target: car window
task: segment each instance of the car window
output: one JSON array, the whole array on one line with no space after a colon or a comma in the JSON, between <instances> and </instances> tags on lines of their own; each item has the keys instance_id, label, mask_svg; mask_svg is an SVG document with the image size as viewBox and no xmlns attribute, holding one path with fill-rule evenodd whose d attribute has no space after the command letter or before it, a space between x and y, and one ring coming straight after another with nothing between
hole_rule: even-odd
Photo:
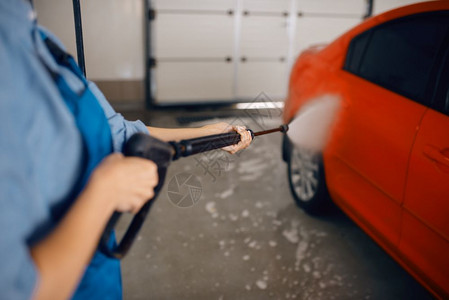
<instances>
[{"instance_id":1,"label":"car window","mask_svg":"<svg viewBox=\"0 0 449 300\"><path fill-rule=\"evenodd\" d=\"M346 61L345 69L361 77L397 93L424 104L427 104L425 100L426 89L433 65L448 28L447 14L435 13L411 16L386 23L372 29L358 36L351 42Z\"/></svg>"},{"instance_id":2,"label":"car window","mask_svg":"<svg viewBox=\"0 0 449 300\"><path fill-rule=\"evenodd\" d=\"M446 93L445 101L444 106L444 112L449 115L449 89Z\"/></svg>"},{"instance_id":3,"label":"car window","mask_svg":"<svg viewBox=\"0 0 449 300\"><path fill-rule=\"evenodd\" d=\"M359 69L360 64L366 47L368 41L370 37L371 31L369 31L359 35L352 40L351 45L348 51L347 57L346 64L345 68L357 74Z\"/></svg>"},{"instance_id":4,"label":"car window","mask_svg":"<svg viewBox=\"0 0 449 300\"><path fill-rule=\"evenodd\" d=\"M447 43L443 61L442 67L439 74L438 86L437 90L435 94L435 103L433 108L449 116L449 47Z\"/></svg>"}]
</instances>

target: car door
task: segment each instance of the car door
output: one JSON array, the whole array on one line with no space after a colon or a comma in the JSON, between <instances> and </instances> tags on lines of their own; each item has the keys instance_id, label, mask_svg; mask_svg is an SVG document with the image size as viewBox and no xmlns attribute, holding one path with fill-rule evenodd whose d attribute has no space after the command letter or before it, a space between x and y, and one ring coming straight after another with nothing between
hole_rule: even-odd
<instances>
[{"instance_id":1,"label":"car door","mask_svg":"<svg viewBox=\"0 0 449 300\"><path fill-rule=\"evenodd\" d=\"M449 80L449 50L446 54L446 61L439 76L440 85L437 90L433 109L429 109L425 114L420 125L419 130L411 155L404 203L402 233L399 248L403 255L421 274L430 279L427 283L444 298L449 298L449 92L448 88Z\"/></svg>"},{"instance_id":2,"label":"car door","mask_svg":"<svg viewBox=\"0 0 449 300\"><path fill-rule=\"evenodd\" d=\"M325 169L330 178L337 178L332 184L347 211L354 216L385 245L396 247L399 242L401 223L401 208L406 180L408 161L419 123L427 108L426 101L427 86L442 37L440 25L444 19L441 15L425 14L406 17L382 24L354 38L350 44L344 69L341 76L348 85L345 94L346 106L339 125L338 144L334 151L341 165ZM338 170L339 174L328 174L334 171Z\"/></svg>"}]
</instances>

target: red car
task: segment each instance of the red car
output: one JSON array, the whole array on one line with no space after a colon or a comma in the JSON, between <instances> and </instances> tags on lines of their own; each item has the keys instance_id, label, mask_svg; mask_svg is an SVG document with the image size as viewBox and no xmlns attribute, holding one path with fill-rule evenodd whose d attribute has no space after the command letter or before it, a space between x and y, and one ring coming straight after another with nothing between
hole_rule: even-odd
<instances>
[{"instance_id":1,"label":"red car","mask_svg":"<svg viewBox=\"0 0 449 300\"><path fill-rule=\"evenodd\" d=\"M291 190L298 205L310 213L318 213L327 207L331 199L411 274L437 297L449 298L449 48L449 1L433 1L402 7L366 20L324 48L311 48L300 55L292 70L289 86L289 95L284 108L284 122L289 123L305 103L326 95L333 95L341 99L341 108L324 149L318 154L296 147L286 138L283 145L284 160L288 163L288 172Z\"/></svg>"}]
</instances>

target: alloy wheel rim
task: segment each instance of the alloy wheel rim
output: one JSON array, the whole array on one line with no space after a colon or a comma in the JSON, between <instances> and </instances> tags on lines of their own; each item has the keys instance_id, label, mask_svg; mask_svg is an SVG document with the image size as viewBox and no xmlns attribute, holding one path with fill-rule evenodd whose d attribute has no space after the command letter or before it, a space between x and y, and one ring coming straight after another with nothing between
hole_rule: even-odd
<instances>
[{"instance_id":1,"label":"alloy wheel rim","mask_svg":"<svg viewBox=\"0 0 449 300\"><path fill-rule=\"evenodd\" d=\"M290 169L292 185L296 194L301 200L305 202L310 201L317 192L318 188L319 181L318 174L319 170L318 155L313 152L301 149L293 148L292 152Z\"/></svg>"}]
</instances>

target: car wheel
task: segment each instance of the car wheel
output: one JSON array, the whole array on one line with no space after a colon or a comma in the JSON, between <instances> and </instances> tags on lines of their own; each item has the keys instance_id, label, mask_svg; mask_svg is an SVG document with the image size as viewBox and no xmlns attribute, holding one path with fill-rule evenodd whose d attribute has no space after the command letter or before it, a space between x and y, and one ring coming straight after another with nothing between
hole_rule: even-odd
<instances>
[{"instance_id":1,"label":"car wheel","mask_svg":"<svg viewBox=\"0 0 449 300\"><path fill-rule=\"evenodd\" d=\"M291 191L297 205L310 214L321 214L328 211L332 205L327 189L325 180L324 171L321 154L306 149L302 149L291 145L289 153L288 166L288 178Z\"/></svg>"}]
</instances>

